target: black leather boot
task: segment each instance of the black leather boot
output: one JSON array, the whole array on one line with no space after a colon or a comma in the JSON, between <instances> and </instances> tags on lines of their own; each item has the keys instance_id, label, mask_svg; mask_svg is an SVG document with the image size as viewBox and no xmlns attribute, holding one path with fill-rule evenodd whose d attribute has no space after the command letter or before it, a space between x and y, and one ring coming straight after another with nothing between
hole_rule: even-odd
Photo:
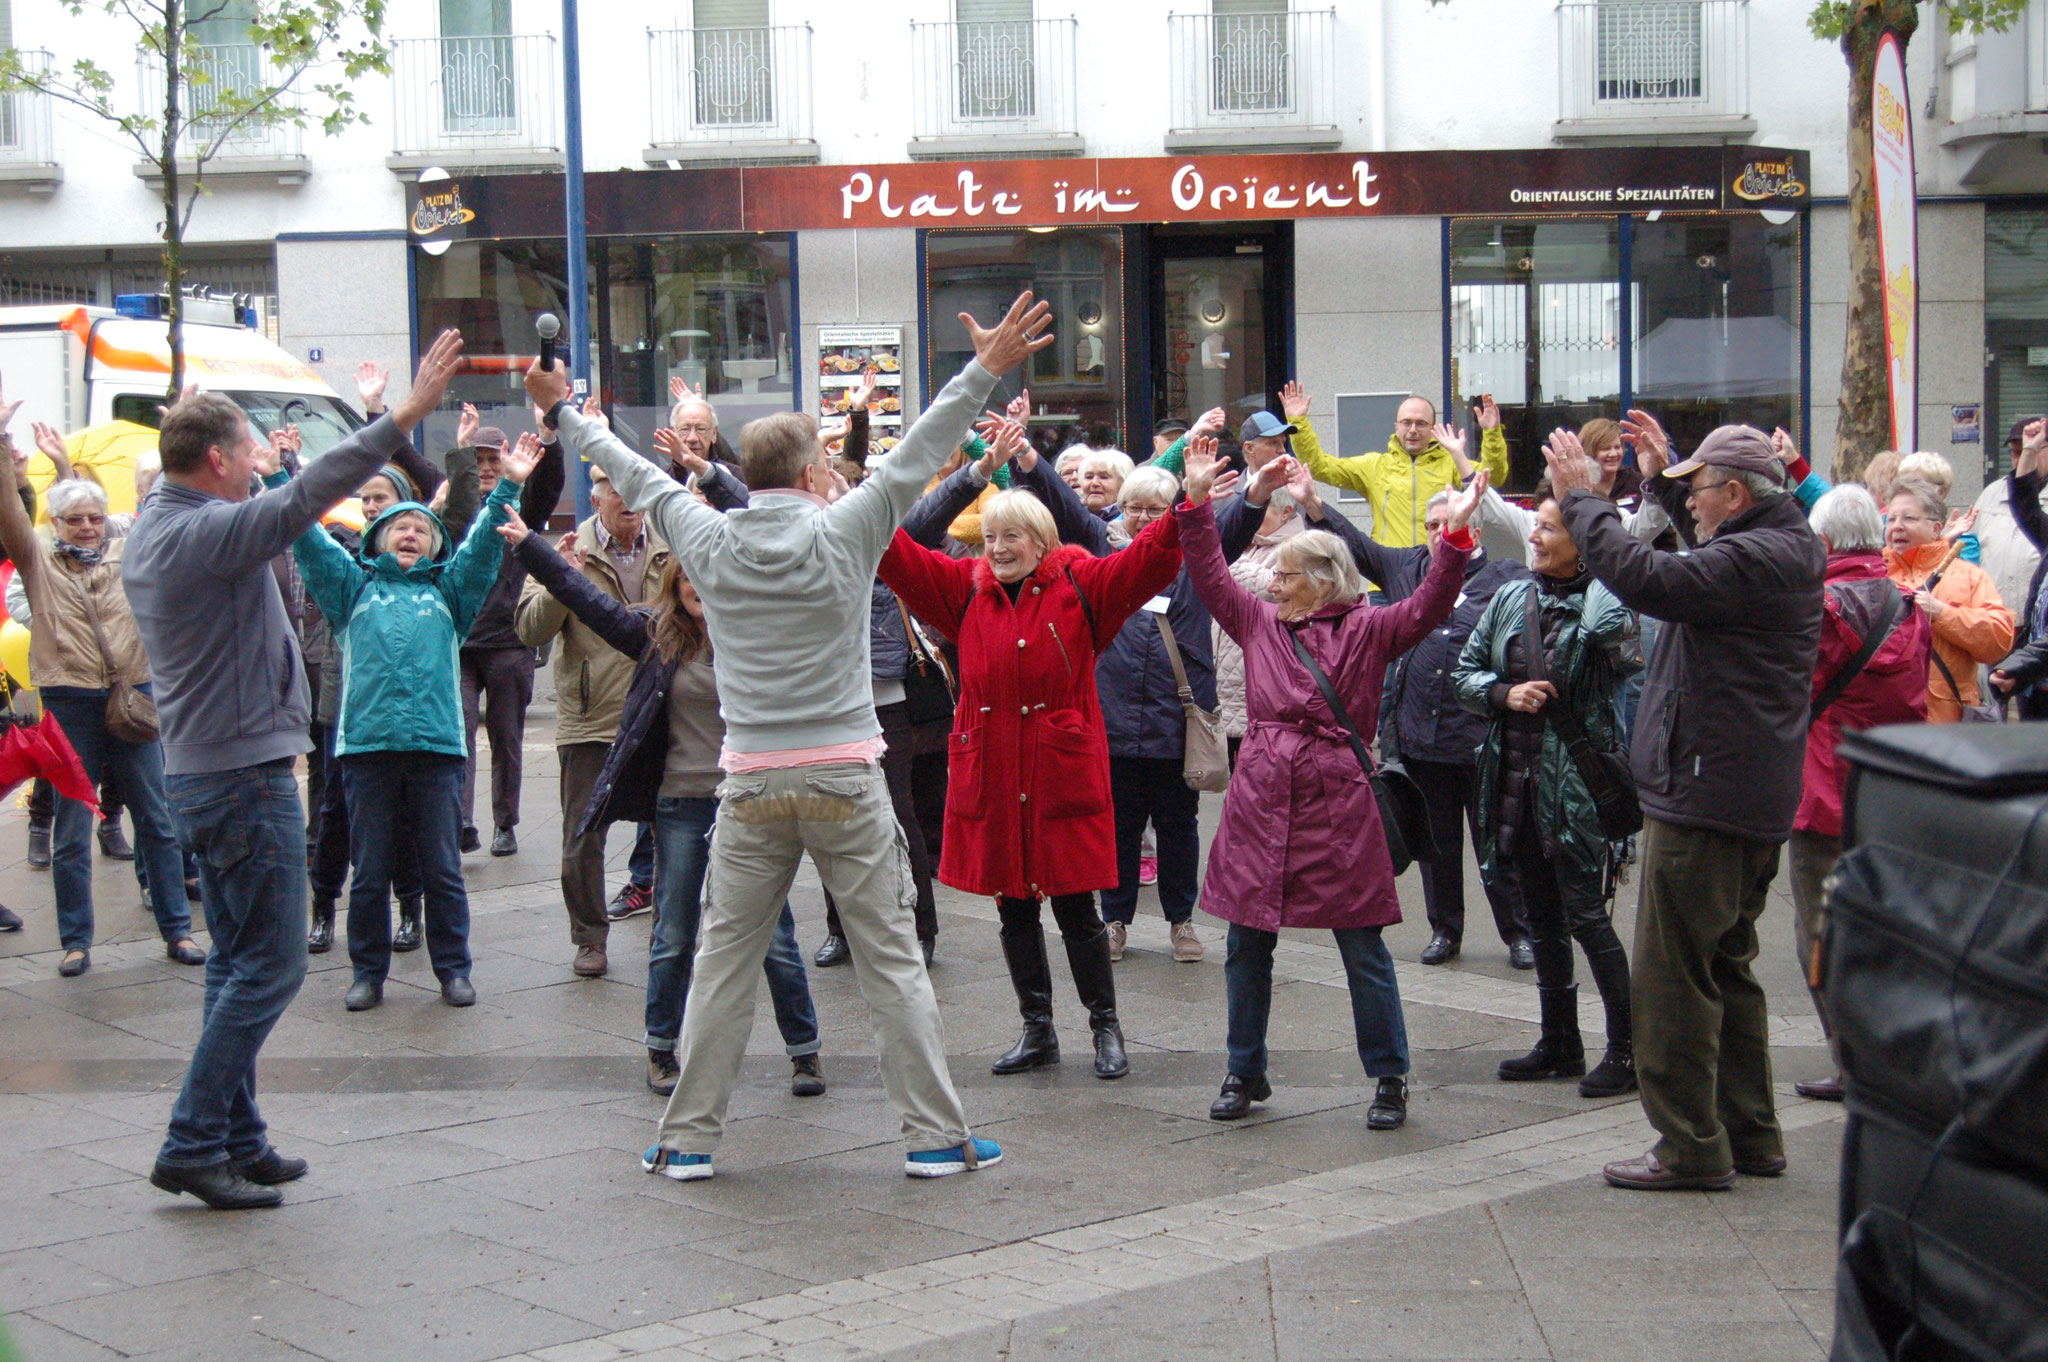
<instances>
[{"instance_id":1,"label":"black leather boot","mask_svg":"<svg viewBox=\"0 0 2048 1362\"><path fill-rule=\"evenodd\" d=\"M1580 1037L1576 1008L1577 986L1570 985L1561 988L1539 987L1541 1010L1541 1034L1537 1044L1527 1056L1503 1061L1497 1069L1500 1081L1526 1081L1583 1075L1585 1071L1583 1044Z\"/></svg>"},{"instance_id":2,"label":"black leather boot","mask_svg":"<svg viewBox=\"0 0 2048 1362\"><path fill-rule=\"evenodd\" d=\"M307 948L309 954L314 955L327 953L333 945L335 904L330 900L314 907Z\"/></svg>"},{"instance_id":3,"label":"black leather boot","mask_svg":"<svg viewBox=\"0 0 2048 1362\"><path fill-rule=\"evenodd\" d=\"M392 951L398 953L417 951L422 943L422 923L423 901L422 897L412 897L401 900L399 925L391 944Z\"/></svg>"},{"instance_id":4,"label":"black leather boot","mask_svg":"<svg viewBox=\"0 0 2048 1362\"><path fill-rule=\"evenodd\" d=\"M1117 1013L1107 928L1098 928L1093 936L1082 940L1067 940L1065 944L1078 994L1089 1013L1095 1048L1095 1074L1100 1079L1117 1079L1129 1074L1129 1065Z\"/></svg>"},{"instance_id":5,"label":"black leather boot","mask_svg":"<svg viewBox=\"0 0 2048 1362\"><path fill-rule=\"evenodd\" d=\"M1632 1043L1631 979L1625 952L1617 940L1589 953L1589 965L1602 998L1606 1015L1608 1045L1602 1061L1581 1080L1579 1094L1589 1098L1616 1097L1636 1089L1638 1085Z\"/></svg>"},{"instance_id":6,"label":"black leather boot","mask_svg":"<svg viewBox=\"0 0 2048 1362\"><path fill-rule=\"evenodd\" d=\"M999 934L1023 1021L1023 1032L1015 1047L992 1064L992 1073L999 1075L1015 1074L1059 1062L1059 1049L1052 1018L1051 983L1042 925L1034 921L1026 930L1013 934L1006 929Z\"/></svg>"}]
</instances>

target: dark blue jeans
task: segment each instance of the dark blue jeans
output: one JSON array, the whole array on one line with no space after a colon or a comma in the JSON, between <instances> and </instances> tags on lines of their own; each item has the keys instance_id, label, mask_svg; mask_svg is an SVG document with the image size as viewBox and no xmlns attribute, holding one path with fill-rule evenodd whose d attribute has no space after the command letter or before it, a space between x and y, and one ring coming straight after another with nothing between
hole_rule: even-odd
<instances>
[{"instance_id":1,"label":"dark blue jeans","mask_svg":"<svg viewBox=\"0 0 2048 1362\"><path fill-rule=\"evenodd\" d=\"M335 733L332 725L317 727L327 774L323 783L322 798L314 820L311 884L313 902L328 905L340 897L349 867L351 850L345 779L334 751ZM395 867L392 890L401 900L416 898L422 894L418 855L411 843L412 829L405 825L400 832L401 845Z\"/></svg>"},{"instance_id":2,"label":"dark blue jeans","mask_svg":"<svg viewBox=\"0 0 2048 1362\"><path fill-rule=\"evenodd\" d=\"M708 862L710 832L716 820L717 802L714 798L659 798L655 830L657 846L654 871L655 919L652 931L643 1043L652 1050L674 1050L688 995L702 911L702 893ZM820 1049L819 1031L789 904L785 901L763 965L779 1029L790 1057L814 1053Z\"/></svg>"},{"instance_id":3,"label":"dark blue jeans","mask_svg":"<svg viewBox=\"0 0 2048 1362\"><path fill-rule=\"evenodd\" d=\"M630 882L644 888L651 888L654 882L657 841L656 829L654 823L639 823L636 829L636 839L629 857L628 869Z\"/></svg>"},{"instance_id":4,"label":"dark blue jeans","mask_svg":"<svg viewBox=\"0 0 2048 1362\"><path fill-rule=\"evenodd\" d=\"M1404 1076L1410 1068L1409 1051L1393 962L1377 927L1334 929L1333 933L1347 974L1358 1050L1368 1077ZM1272 993L1272 961L1278 933L1232 924L1228 931L1225 969L1227 998L1229 1073L1248 1079L1265 1073L1268 1059L1266 1040Z\"/></svg>"},{"instance_id":5,"label":"dark blue jeans","mask_svg":"<svg viewBox=\"0 0 2048 1362\"><path fill-rule=\"evenodd\" d=\"M304 817L291 758L265 764L202 775L169 775L164 781L172 819L184 846L199 857L202 903L213 946L206 966L203 1025L158 1158L173 1167L195 1167L258 1158L269 1146L255 1098L255 1061L265 1039L299 990L307 968L307 903Z\"/></svg>"},{"instance_id":6,"label":"dark blue jeans","mask_svg":"<svg viewBox=\"0 0 2048 1362\"><path fill-rule=\"evenodd\" d=\"M1158 895L1164 919L1171 924L1190 920L1196 902L1200 848L1198 826L1199 793L1185 783L1182 759L1111 757L1110 766L1119 884L1101 893L1103 919L1129 925L1136 916L1142 836L1148 821L1157 829Z\"/></svg>"},{"instance_id":7,"label":"dark blue jeans","mask_svg":"<svg viewBox=\"0 0 2048 1362\"><path fill-rule=\"evenodd\" d=\"M470 975L471 961L467 945L469 912L460 859L461 792L466 760L459 756L416 751L381 751L343 755L339 759L347 796L351 852L351 878L347 916L348 944L356 980L383 981L389 972L391 949L390 890L408 840L417 854L424 901L425 936L434 972L441 982Z\"/></svg>"},{"instance_id":8,"label":"dark blue jeans","mask_svg":"<svg viewBox=\"0 0 2048 1362\"><path fill-rule=\"evenodd\" d=\"M191 937L191 921L183 889L183 862L165 800L161 746L155 742L136 746L113 736L105 725L106 691L43 691L43 702L79 755L89 781L97 788L110 767L128 802L136 833L136 871L139 885L146 890L153 883L170 886L149 896L162 938L168 943ZM65 950L90 948L94 937L94 908L92 898L92 842L96 819L86 805L62 796L56 802L53 831L52 868L61 943Z\"/></svg>"}]
</instances>

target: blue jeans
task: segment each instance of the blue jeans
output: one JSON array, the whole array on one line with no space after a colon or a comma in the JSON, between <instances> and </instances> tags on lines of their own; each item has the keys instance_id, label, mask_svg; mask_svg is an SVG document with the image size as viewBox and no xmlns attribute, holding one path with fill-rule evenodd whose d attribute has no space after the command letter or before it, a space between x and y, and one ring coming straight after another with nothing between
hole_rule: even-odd
<instances>
[{"instance_id":1,"label":"blue jeans","mask_svg":"<svg viewBox=\"0 0 2048 1362\"><path fill-rule=\"evenodd\" d=\"M183 889L183 862L165 800L161 746L156 743L133 745L110 734L105 723L107 696L105 691L46 692L42 699L81 758L88 780L97 788L110 767L126 799L136 829L136 871L139 885L146 890L154 883L171 887L149 895L162 938L168 943L191 937L191 921ZM87 805L61 796L56 803L53 831L52 868L61 943L65 950L88 949L93 942L92 847L95 819Z\"/></svg>"},{"instance_id":2,"label":"blue jeans","mask_svg":"<svg viewBox=\"0 0 2048 1362\"><path fill-rule=\"evenodd\" d=\"M347 796L351 852L351 875L347 920L349 950L355 979L382 982L389 972L391 949L390 890L410 833L411 849L416 851L424 900L425 936L434 972L441 982L470 975L471 961L467 945L469 912L460 859L461 793L465 764L464 757L417 751L381 751L343 755L339 760Z\"/></svg>"},{"instance_id":3,"label":"blue jeans","mask_svg":"<svg viewBox=\"0 0 2048 1362\"><path fill-rule=\"evenodd\" d=\"M643 1042L649 1049L674 1050L688 996L702 912L702 893L708 862L710 833L719 808L715 798L659 798L654 829L658 849L654 869L655 920L652 932ZM790 1057L816 1053L820 1047L819 1031L789 904L785 901L763 964L779 1029Z\"/></svg>"},{"instance_id":4,"label":"blue jeans","mask_svg":"<svg viewBox=\"0 0 2048 1362\"><path fill-rule=\"evenodd\" d=\"M1409 1052L1393 961L1376 926L1332 930L1348 977L1358 1051L1368 1077L1377 1078L1405 1075L1410 1069ZM1228 931L1225 967L1228 1017L1228 1072L1249 1079L1265 1073L1268 1060L1266 1040L1272 993L1272 961L1278 933L1232 924Z\"/></svg>"},{"instance_id":5,"label":"blue jeans","mask_svg":"<svg viewBox=\"0 0 2048 1362\"><path fill-rule=\"evenodd\" d=\"M629 857L628 869L630 882L643 888L649 888L654 884L657 837L654 823L639 823L636 829L636 839Z\"/></svg>"},{"instance_id":6,"label":"blue jeans","mask_svg":"<svg viewBox=\"0 0 2048 1362\"><path fill-rule=\"evenodd\" d=\"M200 775L171 775L163 778L172 818L185 847L199 857L203 907L213 946L207 962L202 1028L158 1158L167 1165L189 1168L259 1158L269 1147L255 1098L255 1059L271 1029L298 992L307 968L307 900L304 816L291 758L260 765Z\"/></svg>"}]
</instances>

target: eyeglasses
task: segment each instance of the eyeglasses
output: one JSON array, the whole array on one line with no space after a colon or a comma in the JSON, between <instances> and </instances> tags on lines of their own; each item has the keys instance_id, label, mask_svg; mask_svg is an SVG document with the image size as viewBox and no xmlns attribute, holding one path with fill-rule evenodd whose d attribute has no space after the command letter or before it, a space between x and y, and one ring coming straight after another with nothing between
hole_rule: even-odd
<instances>
[{"instance_id":1,"label":"eyeglasses","mask_svg":"<svg viewBox=\"0 0 2048 1362\"><path fill-rule=\"evenodd\" d=\"M83 528L103 525L107 518L105 514L85 514L83 515L69 515L57 517L61 523L72 528Z\"/></svg>"},{"instance_id":2,"label":"eyeglasses","mask_svg":"<svg viewBox=\"0 0 2048 1362\"><path fill-rule=\"evenodd\" d=\"M1888 525L1904 525L1920 523L1932 524L1937 522L1933 517L1915 515L1887 514L1885 520Z\"/></svg>"},{"instance_id":3,"label":"eyeglasses","mask_svg":"<svg viewBox=\"0 0 2048 1362\"><path fill-rule=\"evenodd\" d=\"M1305 573L1300 571L1276 570L1272 574L1272 580L1276 582L1285 579L1305 577Z\"/></svg>"}]
</instances>

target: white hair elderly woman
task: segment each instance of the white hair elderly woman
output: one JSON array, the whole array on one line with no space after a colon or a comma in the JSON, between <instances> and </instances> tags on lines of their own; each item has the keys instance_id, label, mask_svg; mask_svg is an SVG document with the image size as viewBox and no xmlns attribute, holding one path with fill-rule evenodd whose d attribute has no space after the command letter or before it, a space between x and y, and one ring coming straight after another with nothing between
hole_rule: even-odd
<instances>
[{"instance_id":1,"label":"white hair elderly woman","mask_svg":"<svg viewBox=\"0 0 2048 1362\"><path fill-rule=\"evenodd\" d=\"M1078 493L1090 511L1104 519L1114 519L1119 514L1118 499L1123 484L1132 474L1135 466L1130 458L1117 450L1091 450L1083 455L1078 466Z\"/></svg>"},{"instance_id":2,"label":"white hair elderly woman","mask_svg":"<svg viewBox=\"0 0 2048 1362\"><path fill-rule=\"evenodd\" d=\"M44 498L54 535L48 542L34 532L20 498L0 495L0 542L16 564L33 613L30 665L47 711L58 720L95 788L111 767L136 824L138 880L157 887L149 899L170 960L200 966L207 956L192 939L189 912L183 893L184 867L165 803L161 749L153 735L117 734L109 724L109 700L116 688L150 694L149 664L121 581L122 538L108 539L108 496L96 483L74 478L53 482ZM89 968L94 933L91 846L94 820L90 807L60 796L55 815L52 867L61 946L60 976L75 977Z\"/></svg>"}]
</instances>

